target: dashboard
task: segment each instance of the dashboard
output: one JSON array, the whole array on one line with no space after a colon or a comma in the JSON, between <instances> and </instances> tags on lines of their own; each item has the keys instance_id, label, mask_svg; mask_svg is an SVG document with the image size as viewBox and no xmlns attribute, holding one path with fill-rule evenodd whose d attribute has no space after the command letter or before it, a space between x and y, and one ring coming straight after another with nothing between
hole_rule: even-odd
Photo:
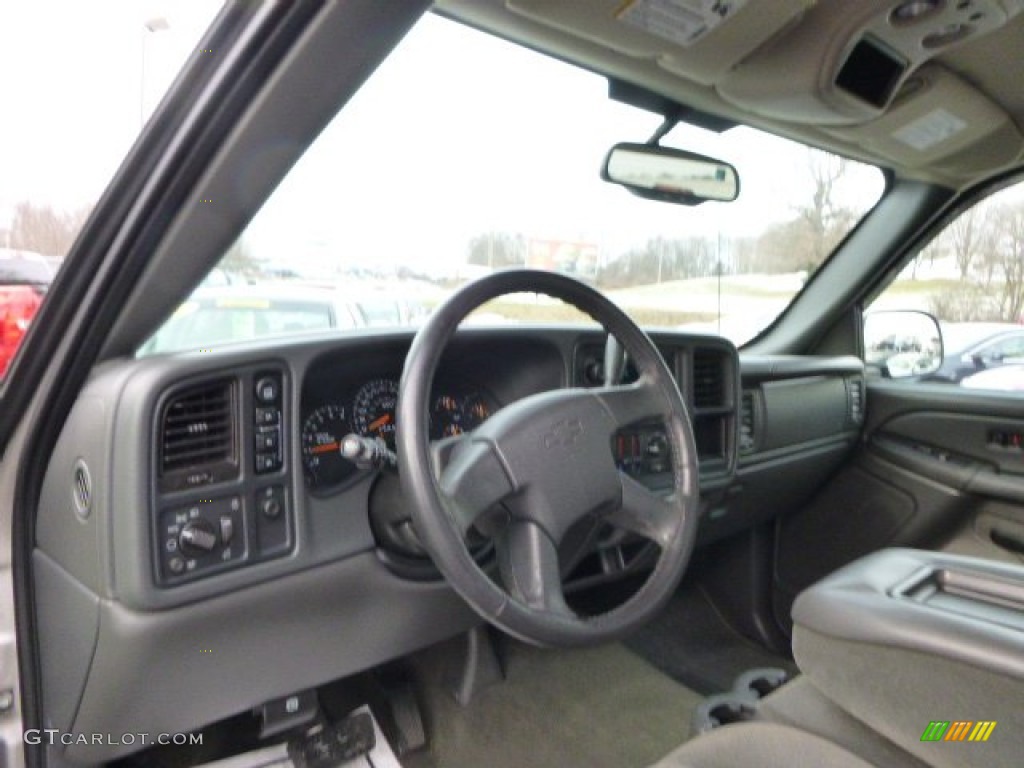
<instances>
[{"instance_id":1,"label":"dashboard","mask_svg":"<svg viewBox=\"0 0 1024 768\"><path fill-rule=\"evenodd\" d=\"M166 355L107 364L97 370L73 408L47 470L37 523L34 562L41 631L52 637L57 660L44 666L43 690L56 727L69 732L106 732L117 728L184 731L232 714L241 697L255 704L371 667L462 632L479 620L443 580L418 545L395 472L360 469L340 455L339 442L350 432L394 446L397 386L413 333L360 331L232 346L204 353ZM651 334L681 390L693 424L699 469L699 545L749 528L804 503L856 445L864 414L863 364L854 358L741 358L730 342L714 337L665 332ZM605 337L596 329L541 327L460 330L441 359L426 414L433 440L470 431L510 403L551 389L602 386ZM563 563L567 592L617 581L651 566L654 544L603 526L569 535ZM666 442L658 423L637 423L615 433L609 447L618 468L654 489L672 489ZM122 690L124 701L146 702L132 713L110 707L110 690ZM475 541L482 568L493 562L493 550ZM91 763L111 759L117 750L80 756ZM124 669L148 669L146 678L126 679ZM196 643L215 652L199 656ZM62 632L70 621L82 631Z\"/></svg>"}]
</instances>

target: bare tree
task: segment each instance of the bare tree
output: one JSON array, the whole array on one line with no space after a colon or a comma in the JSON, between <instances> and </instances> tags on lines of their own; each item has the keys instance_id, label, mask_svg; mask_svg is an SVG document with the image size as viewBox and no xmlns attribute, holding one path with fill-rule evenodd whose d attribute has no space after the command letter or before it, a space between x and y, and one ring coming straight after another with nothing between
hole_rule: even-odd
<instances>
[{"instance_id":1,"label":"bare tree","mask_svg":"<svg viewBox=\"0 0 1024 768\"><path fill-rule=\"evenodd\" d=\"M258 277L262 271L259 263L253 256L249 248L242 238L239 238L221 259L219 266L229 273L250 278Z\"/></svg>"},{"instance_id":2,"label":"bare tree","mask_svg":"<svg viewBox=\"0 0 1024 768\"><path fill-rule=\"evenodd\" d=\"M911 268L910 279L916 281L918 269L926 261L931 267L937 259L941 259L947 254L947 245L942 237L937 237L930 241L915 257L911 263Z\"/></svg>"},{"instance_id":3,"label":"bare tree","mask_svg":"<svg viewBox=\"0 0 1024 768\"><path fill-rule=\"evenodd\" d=\"M808 150L807 167L812 185L811 201L797 209L800 218L807 226L811 251L808 255L814 266L820 265L837 243L841 233L846 231L853 218L849 210L838 203L836 196L836 187L847 172L847 161L843 158L815 150Z\"/></svg>"},{"instance_id":4,"label":"bare tree","mask_svg":"<svg viewBox=\"0 0 1024 768\"><path fill-rule=\"evenodd\" d=\"M847 160L815 150L809 150L804 170L806 179L810 182L810 194L805 203L793 207L795 216L791 219L773 224L758 237L756 244L756 261L758 268L768 272L814 271L834 248L854 223L856 215L839 201L838 191L848 169Z\"/></svg>"},{"instance_id":5,"label":"bare tree","mask_svg":"<svg viewBox=\"0 0 1024 768\"><path fill-rule=\"evenodd\" d=\"M1014 206L1008 206L998 209L999 237L996 251L1003 279L1000 301L1000 310L1003 320L1017 322L1021 319L1024 308L1024 206L1018 204Z\"/></svg>"},{"instance_id":6,"label":"bare tree","mask_svg":"<svg viewBox=\"0 0 1024 768\"><path fill-rule=\"evenodd\" d=\"M49 205L36 205L26 200L16 205L10 236L11 247L54 256L64 256L69 251L92 208L88 207L69 212L60 211Z\"/></svg>"},{"instance_id":7,"label":"bare tree","mask_svg":"<svg viewBox=\"0 0 1024 768\"><path fill-rule=\"evenodd\" d=\"M983 215L979 206L974 206L960 214L945 230L944 235L953 254L961 281L967 279L980 247L983 234Z\"/></svg>"},{"instance_id":8,"label":"bare tree","mask_svg":"<svg viewBox=\"0 0 1024 768\"><path fill-rule=\"evenodd\" d=\"M489 232L477 236L471 239L468 248L467 262L471 264L487 266L493 269L511 266L520 266L524 264L526 259L526 240L521 234L513 234L505 232Z\"/></svg>"}]
</instances>

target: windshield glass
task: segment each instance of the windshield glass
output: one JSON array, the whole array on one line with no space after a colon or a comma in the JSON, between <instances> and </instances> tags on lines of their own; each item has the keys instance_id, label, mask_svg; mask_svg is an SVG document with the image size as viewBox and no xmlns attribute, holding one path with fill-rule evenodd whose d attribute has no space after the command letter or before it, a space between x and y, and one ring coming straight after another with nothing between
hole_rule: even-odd
<instances>
[{"instance_id":1,"label":"windshield glass","mask_svg":"<svg viewBox=\"0 0 1024 768\"><path fill-rule=\"evenodd\" d=\"M219 3L209 0L104 0L95 3L78 0L36 0L0 3L0 30L6 32L0 50L0 70L4 108L0 165L0 386L3 381L54 279L84 223L140 131L219 10Z\"/></svg>"},{"instance_id":2,"label":"windshield glass","mask_svg":"<svg viewBox=\"0 0 1024 768\"><path fill-rule=\"evenodd\" d=\"M644 200L600 179L601 164L611 145L623 141L645 142L659 126L661 117L608 99L606 79L434 16L428 16L413 30L291 172L206 283L143 349L144 353L210 345L209 326L238 330L217 335L214 343L312 329L317 323L281 321L279 302L291 302L300 285L311 316L329 314L332 328L414 325L461 283L494 270L522 266L562 271L598 286L642 325L718 333L742 344L772 322L836 245L878 199L885 185L880 171L743 127L717 134L682 123L661 143L721 159L737 167L742 181L737 201L688 207ZM506 297L479 310L473 323L590 322L566 306L534 295ZM236 302L263 301L269 314L264 323L201 318L202 314L237 316Z\"/></svg>"}]
</instances>

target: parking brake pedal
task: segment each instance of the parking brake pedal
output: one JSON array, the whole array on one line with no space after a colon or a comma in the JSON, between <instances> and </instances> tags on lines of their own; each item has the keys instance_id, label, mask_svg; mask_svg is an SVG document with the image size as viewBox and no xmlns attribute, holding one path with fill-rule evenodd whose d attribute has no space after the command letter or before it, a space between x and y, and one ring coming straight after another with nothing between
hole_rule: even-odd
<instances>
[{"instance_id":1,"label":"parking brake pedal","mask_svg":"<svg viewBox=\"0 0 1024 768\"><path fill-rule=\"evenodd\" d=\"M337 723L326 725L316 725L309 729L304 736L288 741L287 752L295 768L331 768L368 753L377 745L372 716L367 711L355 713Z\"/></svg>"}]
</instances>

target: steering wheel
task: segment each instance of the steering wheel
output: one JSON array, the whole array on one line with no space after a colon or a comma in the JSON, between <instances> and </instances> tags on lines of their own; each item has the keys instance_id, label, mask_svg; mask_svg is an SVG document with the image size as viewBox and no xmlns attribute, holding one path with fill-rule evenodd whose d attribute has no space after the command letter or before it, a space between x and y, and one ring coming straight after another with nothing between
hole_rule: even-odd
<instances>
[{"instance_id":1,"label":"steering wheel","mask_svg":"<svg viewBox=\"0 0 1024 768\"><path fill-rule=\"evenodd\" d=\"M625 313L598 292L573 278L532 269L497 272L464 286L433 313L415 336L401 378L396 418L399 475L416 532L446 580L482 618L524 641L541 645L568 646L589 644L617 638L647 621L671 596L688 563L696 534L698 498L696 452L690 419L679 389L655 345ZM489 300L515 292L534 292L557 298L590 315L621 343L640 373L635 383L588 389L560 389L531 396L504 407L471 433L432 444L429 439L429 394L443 350L466 315ZM557 547L571 525L587 517L605 520L654 541L661 552L645 584L631 598L604 614L582 617L565 603ZM667 497L651 491L616 467L611 449L615 433L630 424L661 421L670 445L673 490ZM464 543L466 532L486 514L502 518L495 537L500 584L479 567Z\"/></svg>"}]
</instances>

